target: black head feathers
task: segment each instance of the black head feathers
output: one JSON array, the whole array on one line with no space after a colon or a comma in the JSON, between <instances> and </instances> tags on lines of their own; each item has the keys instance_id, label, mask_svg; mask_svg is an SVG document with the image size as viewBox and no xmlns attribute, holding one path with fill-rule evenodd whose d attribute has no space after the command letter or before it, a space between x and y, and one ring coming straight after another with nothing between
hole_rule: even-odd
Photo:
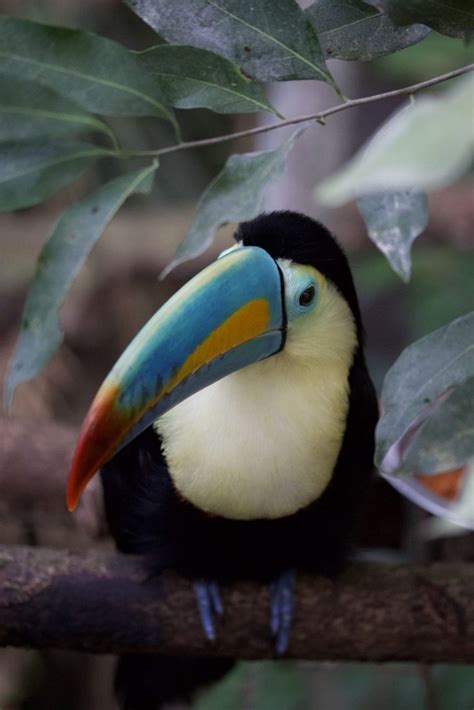
<instances>
[{"instance_id":1,"label":"black head feathers","mask_svg":"<svg viewBox=\"0 0 474 710\"><path fill-rule=\"evenodd\" d=\"M259 215L254 219L240 224L234 236L236 240L246 246L257 246L263 248L275 259L290 259L297 263L311 265L333 282L352 310L358 333L360 343L362 343L362 325L358 301L349 265L344 252L336 240L322 224L305 215L289 211L282 211Z\"/></svg>"}]
</instances>

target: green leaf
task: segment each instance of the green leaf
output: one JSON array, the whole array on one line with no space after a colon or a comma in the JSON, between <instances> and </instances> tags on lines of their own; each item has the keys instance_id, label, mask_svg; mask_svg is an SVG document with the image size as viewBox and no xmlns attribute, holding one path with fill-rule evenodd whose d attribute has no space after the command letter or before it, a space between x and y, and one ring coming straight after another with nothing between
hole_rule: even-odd
<instances>
[{"instance_id":1,"label":"green leaf","mask_svg":"<svg viewBox=\"0 0 474 710\"><path fill-rule=\"evenodd\" d=\"M415 238L424 231L428 222L428 206L426 194L412 190L376 193L358 198L357 203L359 211L367 227L369 237L384 254L395 272L405 281L409 280L411 269L411 258L410 254L411 246Z\"/></svg>"},{"instance_id":2,"label":"green leaf","mask_svg":"<svg viewBox=\"0 0 474 710\"><path fill-rule=\"evenodd\" d=\"M156 82L143 71L143 66L137 54L108 39L78 30L61 27L54 27L16 18L0 17L0 73L14 78L27 79L48 87L79 105L85 110L105 115L132 116L155 116L167 119L177 128L176 120Z\"/></svg>"},{"instance_id":3,"label":"green leaf","mask_svg":"<svg viewBox=\"0 0 474 710\"><path fill-rule=\"evenodd\" d=\"M329 205L339 205L359 195L387 190L409 189L430 190L452 183L469 168L472 160L472 148L474 144L474 123L472 119L472 100L474 88L474 77L472 74L456 82L455 86L436 97L423 97L394 114L345 167L322 183L316 190L316 198Z\"/></svg>"},{"instance_id":4,"label":"green leaf","mask_svg":"<svg viewBox=\"0 0 474 710\"><path fill-rule=\"evenodd\" d=\"M384 0L384 8L394 22L399 25L408 25L416 22L420 22L445 35L463 38L467 41L473 38L474 32L474 8L472 0L450 0L446 2L439 0Z\"/></svg>"},{"instance_id":5,"label":"green leaf","mask_svg":"<svg viewBox=\"0 0 474 710\"><path fill-rule=\"evenodd\" d=\"M240 113L260 111L275 111L268 102L261 86L254 81L243 76L238 67L227 60L203 49L181 46L160 45L145 51L139 55L142 59L147 73L155 80L168 104L178 108L187 109L203 107L222 113Z\"/></svg>"},{"instance_id":6,"label":"green leaf","mask_svg":"<svg viewBox=\"0 0 474 710\"><path fill-rule=\"evenodd\" d=\"M97 191L63 213L39 256L35 275L26 300L19 337L7 373L5 387L5 401L7 410L11 407L14 390L18 384L35 376L52 356L62 340L62 334L58 326L58 311L72 282L104 230L128 196L134 192L147 192L151 189L156 163L146 168L121 176L100 187Z\"/></svg>"},{"instance_id":7,"label":"green leaf","mask_svg":"<svg viewBox=\"0 0 474 710\"><path fill-rule=\"evenodd\" d=\"M115 141L112 131L105 123L85 112L74 103L58 95L53 91L34 82L0 76L0 141L20 141L42 136L80 133L98 131L104 133Z\"/></svg>"},{"instance_id":8,"label":"green leaf","mask_svg":"<svg viewBox=\"0 0 474 710\"><path fill-rule=\"evenodd\" d=\"M411 25L407 28L397 27L379 8L360 0L316 0L305 12L317 32L321 47L326 58L334 58L345 60L369 61L375 58L396 52L420 41L426 37L430 30L422 24Z\"/></svg>"},{"instance_id":9,"label":"green leaf","mask_svg":"<svg viewBox=\"0 0 474 710\"><path fill-rule=\"evenodd\" d=\"M171 44L185 44L209 50L230 60L242 68L247 74L262 81L300 79L316 79L330 82L334 87L334 82L326 66L316 33L295 0L180 0L178 12L175 0L125 0L130 8Z\"/></svg>"},{"instance_id":10,"label":"green leaf","mask_svg":"<svg viewBox=\"0 0 474 710\"><path fill-rule=\"evenodd\" d=\"M201 198L194 221L184 240L179 247L172 261L163 272L163 277L179 264L204 252L211 244L216 230L225 223L251 219L257 215L261 209L265 192L270 183L280 177L285 167L287 157L296 139L301 132L301 128L276 150L256 152L230 156L222 170L210 184Z\"/></svg>"},{"instance_id":11,"label":"green leaf","mask_svg":"<svg viewBox=\"0 0 474 710\"><path fill-rule=\"evenodd\" d=\"M384 382L382 394L383 413L376 430L376 462L385 473L405 472L405 457L410 450L412 456L416 456L416 440L413 435L421 436L420 426L427 426L430 416L435 416L434 429L439 431L439 416L447 425L442 438L446 449L442 457L437 453L445 468L446 461L457 461L456 448L458 444L456 431L464 426L461 417L449 424L446 414L439 414L446 407L448 413L451 406L458 407L461 413L465 405L463 396L450 391L464 386L474 375L474 312L455 320L411 345L404 351L389 371ZM429 471L422 462L418 461L421 468L417 472ZM471 433L471 445L474 440ZM451 396L455 397L450 403Z\"/></svg>"},{"instance_id":12,"label":"green leaf","mask_svg":"<svg viewBox=\"0 0 474 710\"><path fill-rule=\"evenodd\" d=\"M449 390L446 398L437 406L433 410L410 440L403 454L403 471L414 472L436 473L463 466L474 456L474 377L471 377Z\"/></svg>"},{"instance_id":13,"label":"green leaf","mask_svg":"<svg viewBox=\"0 0 474 710\"><path fill-rule=\"evenodd\" d=\"M51 139L38 139L22 142L9 142L0 144L0 211L9 211L33 205L44 200L75 179L100 156L114 155L113 151L84 143L64 143Z\"/></svg>"}]
</instances>

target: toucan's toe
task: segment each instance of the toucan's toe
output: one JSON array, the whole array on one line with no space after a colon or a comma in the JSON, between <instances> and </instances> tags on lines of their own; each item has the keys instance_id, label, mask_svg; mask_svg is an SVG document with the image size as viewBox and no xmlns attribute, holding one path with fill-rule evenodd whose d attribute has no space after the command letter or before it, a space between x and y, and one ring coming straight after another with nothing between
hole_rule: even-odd
<instances>
[{"instance_id":1,"label":"toucan's toe","mask_svg":"<svg viewBox=\"0 0 474 710\"><path fill-rule=\"evenodd\" d=\"M276 652L280 655L284 654L288 648L290 632L293 618L294 603L295 571L292 569L284 572L271 584L271 616L270 623L272 635L276 637L275 644Z\"/></svg>"},{"instance_id":2,"label":"toucan's toe","mask_svg":"<svg viewBox=\"0 0 474 710\"><path fill-rule=\"evenodd\" d=\"M210 641L214 641L216 637L214 625L214 615L223 616L223 607L217 583L213 580L201 578L194 583L195 593L202 626L206 637Z\"/></svg>"}]
</instances>

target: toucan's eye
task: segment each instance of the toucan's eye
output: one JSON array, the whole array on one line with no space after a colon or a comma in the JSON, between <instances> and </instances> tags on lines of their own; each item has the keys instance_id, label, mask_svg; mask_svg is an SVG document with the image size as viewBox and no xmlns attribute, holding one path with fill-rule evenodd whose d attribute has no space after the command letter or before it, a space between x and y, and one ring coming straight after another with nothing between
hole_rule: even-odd
<instances>
[{"instance_id":1,"label":"toucan's eye","mask_svg":"<svg viewBox=\"0 0 474 710\"><path fill-rule=\"evenodd\" d=\"M310 305L313 301L315 296L315 288L312 284L302 292L299 297L299 302L300 306L306 306Z\"/></svg>"}]
</instances>

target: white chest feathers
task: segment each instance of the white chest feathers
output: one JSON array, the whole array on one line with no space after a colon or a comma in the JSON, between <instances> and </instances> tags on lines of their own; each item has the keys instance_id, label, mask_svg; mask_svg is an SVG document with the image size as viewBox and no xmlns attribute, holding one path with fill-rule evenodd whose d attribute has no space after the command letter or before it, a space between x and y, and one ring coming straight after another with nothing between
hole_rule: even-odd
<instances>
[{"instance_id":1,"label":"white chest feathers","mask_svg":"<svg viewBox=\"0 0 474 710\"><path fill-rule=\"evenodd\" d=\"M154 424L161 437L172 480L179 493L197 507L209 513L235 519L279 518L291 514L318 499L330 480L342 442L348 407L348 376L356 340L352 316L344 300L331 287L309 322L289 330L285 349L280 353L243 369L198 392L168 412Z\"/></svg>"}]
</instances>

